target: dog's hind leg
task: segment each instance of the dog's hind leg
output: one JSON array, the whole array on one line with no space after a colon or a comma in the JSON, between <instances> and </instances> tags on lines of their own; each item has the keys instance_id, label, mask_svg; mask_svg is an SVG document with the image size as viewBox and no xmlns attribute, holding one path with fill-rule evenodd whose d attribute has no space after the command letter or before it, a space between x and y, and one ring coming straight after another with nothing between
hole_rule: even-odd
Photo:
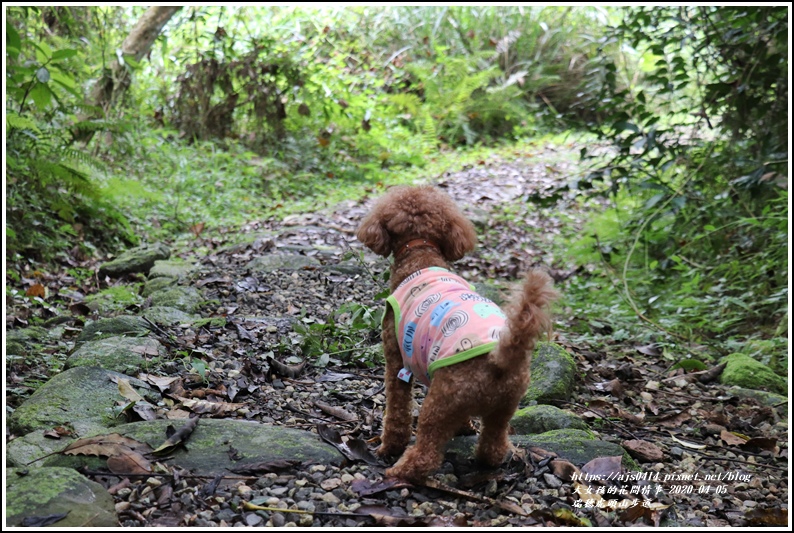
<instances>
[{"instance_id":1,"label":"dog's hind leg","mask_svg":"<svg viewBox=\"0 0 794 533\"><path fill-rule=\"evenodd\" d=\"M480 462L490 467L495 467L500 465L504 461L506 453L510 447L510 443L508 437L508 432L509 422L515 410L516 409L499 409L481 417L481 428L475 455Z\"/></svg>"},{"instance_id":2,"label":"dog's hind leg","mask_svg":"<svg viewBox=\"0 0 794 533\"><path fill-rule=\"evenodd\" d=\"M385 377L386 399L386 408L383 419L383 430L381 436L381 444L376 453L381 457L401 455L409 443L412 432L412 382L405 382L397 376L403 365L395 330L393 309L388 304L383 322L383 331L382 335L384 354L386 361Z\"/></svg>"},{"instance_id":3,"label":"dog's hind leg","mask_svg":"<svg viewBox=\"0 0 794 533\"><path fill-rule=\"evenodd\" d=\"M394 467L386 470L386 476L394 476L417 482L421 481L438 469L442 462L445 445L456 433L468 418L466 411L447 394L442 387L431 387L422 405L417 428L416 443L406 451Z\"/></svg>"}]
</instances>

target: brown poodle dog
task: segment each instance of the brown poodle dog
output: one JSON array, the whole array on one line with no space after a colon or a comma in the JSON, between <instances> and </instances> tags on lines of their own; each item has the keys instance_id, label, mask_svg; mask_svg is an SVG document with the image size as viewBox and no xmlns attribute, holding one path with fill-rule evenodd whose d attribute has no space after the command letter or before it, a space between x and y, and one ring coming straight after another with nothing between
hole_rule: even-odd
<instances>
[{"instance_id":1,"label":"brown poodle dog","mask_svg":"<svg viewBox=\"0 0 794 533\"><path fill-rule=\"evenodd\" d=\"M477 459L490 467L501 465L510 446L508 435L509 422L528 386L530 378L530 358L538 338L551 329L551 320L545 309L556 296L548 275L538 270L528 272L522 289L505 316L493 302L474 293L466 281L448 271L449 265L475 248L476 231L448 195L431 186L394 187L377 202L357 231L358 240L383 257L394 254L390 280L391 291L382 325L385 360L386 409L378 456L403 456L385 475L421 482L441 465L445 444L475 416L481 417L481 431L476 452ZM411 389L414 379L427 383L432 380L419 417L415 445L405 452L412 433Z\"/></svg>"}]
</instances>

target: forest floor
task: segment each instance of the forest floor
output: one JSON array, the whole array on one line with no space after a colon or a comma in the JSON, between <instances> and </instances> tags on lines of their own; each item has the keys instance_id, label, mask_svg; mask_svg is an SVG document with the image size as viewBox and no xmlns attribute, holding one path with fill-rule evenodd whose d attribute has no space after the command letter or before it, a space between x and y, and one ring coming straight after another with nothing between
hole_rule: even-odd
<instances>
[{"instance_id":1,"label":"forest floor","mask_svg":"<svg viewBox=\"0 0 794 533\"><path fill-rule=\"evenodd\" d=\"M594 506L576 508L583 486L550 469L543 453L516 455L500 469L481 473L471 462L449 459L429 486L387 485L381 467L356 461L343 465L288 466L250 482L228 480L207 489L213 480L183 479L160 501L142 505L140 497L147 480L102 478L113 490L123 526L250 525L356 526L377 523L384 525L576 525L620 526L635 523L712 527L758 524L785 525L788 497L788 427L783 406L771 407L733 392L703 371L673 370L656 345L603 328L597 336L578 336L576 322L595 318L583 316L563 298L555 310L555 340L575 358L581 378L569 401L557 405L579 416L599 439L623 445L640 464L642 475L659 480L654 485L627 478L599 485L605 498L622 488L646 490L648 504L629 511ZM176 252L179 257L196 265L189 283L203 292L202 317L220 321L172 326L160 336L173 360L161 368L162 374L180 378L190 393L228 407L202 415L240 418L316 432L318 423L335 428L344 439L360 439L376 446L382 418L383 390L376 311L388 263L365 252L353 232L378 192L373 191L361 199L344 202L331 209L251 222L213 237L197 237L196 246ZM555 240L578 231L596 205L585 208L571 195L550 207L536 208L528 198L551 194L561 177L576 171L571 156L577 146L548 146L489 159L427 180L448 192L476 222L481 241L477 250L454 266L468 280L507 289L520 273L536 265L548 268L564 296L569 279L590 277L588 269L574 266L555 254ZM61 272L26 272L20 292L6 297L7 328L23 329L34 323L65 326L62 337L41 339L34 354L6 361L6 410L16 408L41 384L59 370L91 312L82 300L106 285L90 279L79 285L66 264ZM281 254L313 257L323 266L347 268L250 269L256 257ZM280 512L241 507L241 499L264 506L294 506L303 513ZM36 300L24 296L36 284L49 292ZM130 275L113 283L132 286L142 280ZM145 309L146 302L137 300L121 313ZM525 510L494 502L513 502ZM284 324L299 326L285 333Z\"/></svg>"}]
</instances>

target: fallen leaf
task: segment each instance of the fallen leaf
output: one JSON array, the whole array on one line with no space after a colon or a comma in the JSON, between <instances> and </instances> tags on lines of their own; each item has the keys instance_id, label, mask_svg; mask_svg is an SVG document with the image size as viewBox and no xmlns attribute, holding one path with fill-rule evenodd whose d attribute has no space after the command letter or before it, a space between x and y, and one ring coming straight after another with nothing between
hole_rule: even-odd
<instances>
[{"instance_id":1,"label":"fallen leaf","mask_svg":"<svg viewBox=\"0 0 794 533\"><path fill-rule=\"evenodd\" d=\"M130 449L109 457L107 463L109 470L115 474L149 474L153 470L150 462L139 453Z\"/></svg>"},{"instance_id":2,"label":"fallen leaf","mask_svg":"<svg viewBox=\"0 0 794 533\"><path fill-rule=\"evenodd\" d=\"M383 480L374 482L367 479L354 479L351 483L351 489L359 496L364 497L383 492L412 486L409 482L398 478L384 478Z\"/></svg>"},{"instance_id":3,"label":"fallen leaf","mask_svg":"<svg viewBox=\"0 0 794 533\"><path fill-rule=\"evenodd\" d=\"M135 390L130 384L129 380L124 378L119 378L117 382L119 393L125 398L131 402L135 402L142 401L143 397L138 394Z\"/></svg>"},{"instance_id":4,"label":"fallen leaf","mask_svg":"<svg viewBox=\"0 0 794 533\"><path fill-rule=\"evenodd\" d=\"M609 479L617 477L623 469L622 466L622 456L611 456L607 457L599 457L593 459L583 466L581 467L581 471L586 474L590 474L599 479Z\"/></svg>"},{"instance_id":5,"label":"fallen leaf","mask_svg":"<svg viewBox=\"0 0 794 533\"><path fill-rule=\"evenodd\" d=\"M22 520L21 525L25 527L43 527L51 525L61 520L67 516L70 511L66 511L68 512L39 516L27 516Z\"/></svg>"},{"instance_id":6,"label":"fallen leaf","mask_svg":"<svg viewBox=\"0 0 794 533\"><path fill-rule=\"evenodd\" d=\"M564 460L551 460L549 465L553 474L557 477L564 481L571 481L575 475L581 473L579 469L573 464Z\"/></svg>"},{"instance_id":7,"label":"fallen leaf","mask_svg":"<svg viewBox=\"0 0 794 533\"><path fill-rule=\"evenodd\" d=\"M741 437L733 433L723 429L720 433L720 439L728 445L733 446L738 446L744 444L749 440L747 438Z\"/></svg>"},{"instance_id":8,"label":"fallen leaf","mask_svg":"<svg viewBox=\"0 0 794 533\"><path fill-rule=\"evenodd\" d=\"M788 527L788 509L778 507L761 509L755 508L746 513L745 517L751 525L777 526Z\"/></svg>"},{"instance_id":9,"label":"fallen leaf","mask_svg":"<svg viewBox=\"0 0 794 533\"><path fill-rule=\"evenodd\" d=\"M120 449L138 451L141 453L150 453L152 450L148 444L116 433L103 435L79 439L69 445L59 452L68 455L87 455L108 456L117 455Z\"/></svg>"},{"instance_id":10,"label":"fallen leaf","mask_svg":"<svg viewBox=\"0 0 794 533\"><path fill-rule=\"evenodd\" d=\"M681 440L676 437L670 431L671 438L676 442L687 448L700 450L701 449L705 449L707 445L701 445Z\"/></svg>"},{"instance_id":11,"label":"fallen leaf","mask_svg":"<svg viewBox=\"0 0 794 533\"><path fill-rule=\"evenodd\" d=\"M38 297L46 299L46 289L42 284L36 283L29 287L26 291L26 296L34 297Z\"/></svg>"},{"instance_id":12,"label":"fallen leaf","mask_svg":"<svg viewBox=\"0 0 794 533\"><path fill-rule=\"evenodd\" d=\"M643 440L624 440L621 444L633 458L645 462L659 462L664 458L664 454L662 450L654 444Z\"/></svg>"},{"instance_id":13,"label":"fallen leaf","mask_svg":"<svg viewBox=\"0 0 794 533\"><path fill-rule=\"evenodd\" d=\"M778 439L763 437L754 437L739 445L741 448L748 451L763 450L770 451L776 454L779 450L776 443Z\"/></svg>"},{"instance_id":14,"label":"fallen leaf","mask_svg":"<svg viewBox=\"0 0 794 533\"><path fill-rule=\"evenodd\" d=\"M177 446L187 440L197 425L200 417L195 417L187 420L187 422L177 430L159 447L151 452L160 455L165 455L169 453Z\"/></svg>"},{"instance_id":15,"label":"fallen leaf","mask_svg":"<svg viewBox=\"0 0 794 533\"><path fill-rule=\"evenodd\" d=\"M325 413L345 421L355 421L359 418L354 414L350 413L342 408L333 406L320 402L314 402L314 405L319 409Z\"/></svg>"}]
</instances>

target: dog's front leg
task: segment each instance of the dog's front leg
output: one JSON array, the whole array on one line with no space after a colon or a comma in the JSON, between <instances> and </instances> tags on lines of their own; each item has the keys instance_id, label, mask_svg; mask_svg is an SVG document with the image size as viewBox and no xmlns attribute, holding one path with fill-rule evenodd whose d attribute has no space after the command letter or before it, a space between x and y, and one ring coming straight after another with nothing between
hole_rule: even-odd
<instances>
[{"instance_id":1,"label":"dog's front leg","mask_svg":"<svg viewBox=\"0 0 794 533\"><path fill-rule=\"evenodd\" d=\"M385 376L386 408L383 420L383 430L381 436L381 445L376 453L381 457L401 455L409 443L412 432L412 377L409 383L402 380L397 376L403 365L395 330L395 319L393 309L387 304L386 314L382 324L383 330L382 335L384 354L386 362Z\"/></svg>"}]
</instances>

